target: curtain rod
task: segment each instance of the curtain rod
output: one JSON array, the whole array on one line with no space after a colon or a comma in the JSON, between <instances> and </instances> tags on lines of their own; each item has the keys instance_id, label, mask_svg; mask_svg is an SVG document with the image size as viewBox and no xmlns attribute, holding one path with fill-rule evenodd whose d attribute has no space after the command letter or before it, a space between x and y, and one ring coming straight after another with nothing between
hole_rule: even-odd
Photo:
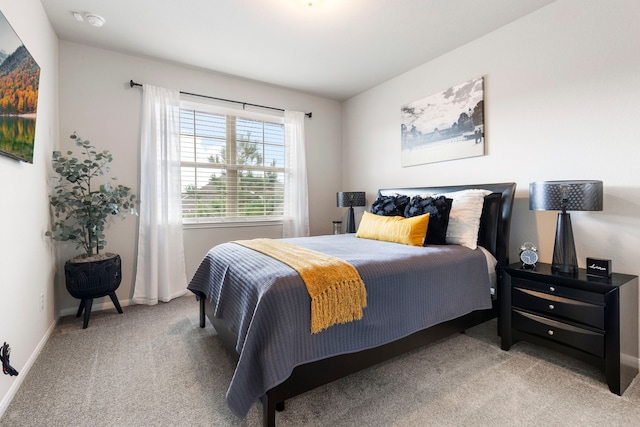
<instances>
[{"instance_id":1,"label":"curtain rod","mask_svg":"<svg viewBox=\"0 0 640 427\"><path fill-rule=\"evenodd\" d=\"M255 104L227 99L198 94L188 92L180 91L181 94L188 95L210 99L239 104L243 105L243 110L247 106L249 106L280 111L284 112L286 110L279 108L273 107ZM140 87L143 85L132 80L129 81L130 87L138 86ZM308 118L312 118L312 112L306 113L305 114Z\"/></svg>"}]
</instances>

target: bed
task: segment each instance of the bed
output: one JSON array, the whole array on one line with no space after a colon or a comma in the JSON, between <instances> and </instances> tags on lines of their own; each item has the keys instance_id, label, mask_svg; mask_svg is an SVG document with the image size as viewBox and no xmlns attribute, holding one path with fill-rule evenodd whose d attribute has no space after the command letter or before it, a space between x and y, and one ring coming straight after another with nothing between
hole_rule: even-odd
<instances>
[{"instance_id":1,"label":"bed","mask_svg":"<svg viewBox=\"0 0 640 427\"><path fill-rule=\"evenodd\" d=\"M308 237L281 240L344 260L356 267L366 287L367 305L361 320L333 325L318 333L310 333L309 295L296 271L275 259L233 242L217 245L206 255L189 284L200 303L200 326L205 328L206 316L215 328L224 345L237 362L227 395L227 403L236 416L243 417L256 400L262 400L264 426L275 426L276 410L284 410L284 400L496 317L499 298L494 292L495 274L498 267L508 264L510 222L515 189L515 183L499 183L458 186L379 189L376 200L402 194L410 198L421 195L455 194L464 190L487 190L481 201L479 223L473 231L477 230L477 251L465 244L411 246L374 239L363 239L352 234Z\"/></svg>"}]
</instances>

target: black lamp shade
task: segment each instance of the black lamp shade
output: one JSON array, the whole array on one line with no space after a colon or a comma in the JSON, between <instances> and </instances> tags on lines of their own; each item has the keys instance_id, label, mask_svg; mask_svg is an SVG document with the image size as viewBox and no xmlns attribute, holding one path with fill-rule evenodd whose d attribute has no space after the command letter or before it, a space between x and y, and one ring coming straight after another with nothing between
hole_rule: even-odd
<instances>
[{"instance_id":1,"label":"black lamp shade","mask_svg":"<svg viewBox=\"0 0 640 427\"><path fill-rule=\"evenodd\" d=\"M565 204L564 210L575 211L602 211L603 207L603 185L602 181L546 181L530 183L530 193L529 208L532 210L563 210L563 203Z\"/></svg>"},{"instance_id":2,"label":"black lamp shade","mask_svg":"<svg viewBox=\"0 0 640 427\"><path fill-rule=\"evenodd\" d=\"M361 206L365 206L365 192L337 192L337 207L346 207Z\"/></svg>"},{"instance_id":3,"label":"black lamp shade","mask_svg":"<svg viewBox=\"0 0 640 427\"><path fill-rule=\"evenodd\" d=\"M355 233L355 222L353 206L366 206L366 196L365 192L337 192L337 207L349 207L346 229L346 233Z\"/></svg>"},{"instance_id":4,"label":"black lamp shade","mask_svg":"<svg viewBox=\"0 0 640 427\"><path fill-rule=\"evenodd\" d=\"M558 215L552 265L552 271L560 273L575 275L578 271L577 259L570 216L567 210L582 211L601 211L603 207L603 181L583 181L547 181L530 183L530 199L529 206L531 210L557 210L561 211Z\"/></svg>"}]
</instances>

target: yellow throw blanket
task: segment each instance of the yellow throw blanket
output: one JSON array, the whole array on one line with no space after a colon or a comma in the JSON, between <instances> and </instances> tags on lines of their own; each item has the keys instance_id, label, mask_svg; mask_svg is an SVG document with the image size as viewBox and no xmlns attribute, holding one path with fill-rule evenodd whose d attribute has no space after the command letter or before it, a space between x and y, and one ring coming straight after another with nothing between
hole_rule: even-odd
<instances>
[{"instance_id":1,"label":"yellow throw blanket","mask_svg":"<svg viewBox=\"0 0 640 427\"><path fill-rule=\"evenodd\" d=\"M254 239L234 241L236 243L262 253L280 261L297 271L304 282L311 298L311 333L316 333L333 325L361 319L366 305L366 292L364 284L355 267L343 260L329 255L278 240L266 239Z\"/></svg>"}]
</instances>

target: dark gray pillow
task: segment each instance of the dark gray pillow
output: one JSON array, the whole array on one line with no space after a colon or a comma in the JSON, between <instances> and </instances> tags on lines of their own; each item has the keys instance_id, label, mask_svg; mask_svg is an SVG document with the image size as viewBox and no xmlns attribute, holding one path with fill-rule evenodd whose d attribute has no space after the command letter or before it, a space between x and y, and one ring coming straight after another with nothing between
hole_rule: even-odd
<instances>
[{"instance_id":1,"label":"dark gray pillow","mask_svg":"<svg viewBox=\"0 0 640 427\"><path fill-rule=\"evenodd\" d=\"M403 216L410 199L407 195L390 195L388 196L380 196L373 202L370 213L385 216Z\"/></svg>"},{"instance_id":2,"label":"dark gray pillow","mask_svg":"<svg viewBox=\"0 0 640 427\"><path fill-rule=\"evenodd\" d=\"M445 197L446 196L432 197L413 196L410 200L405 209L404 216L408 218L429 213L430 215L426 236L424 244L435 244L442 245L446 244L446 233L448 225L450 212L453 200Z\"/></svg>"}]
</instances>

